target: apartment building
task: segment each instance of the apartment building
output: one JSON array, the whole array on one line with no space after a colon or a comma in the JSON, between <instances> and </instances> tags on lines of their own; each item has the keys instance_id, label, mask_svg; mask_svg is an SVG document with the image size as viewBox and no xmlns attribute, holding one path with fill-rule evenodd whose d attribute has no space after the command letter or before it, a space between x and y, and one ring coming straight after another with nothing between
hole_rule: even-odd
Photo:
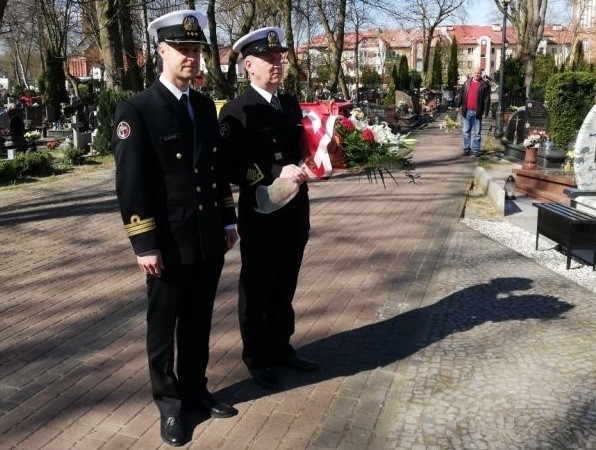
<instances>
[{"instance_id":1,"label":"apartment building","mask_svg":"<svg viewBox=\"0 0 596 450\"><path fill-rule=\"evenodd\" d=\"M576 0L573 2L572 13L572 25L577 27L577 39L582 42L585 59L589 61L596 61L596 0Z\"/></svg>"},{"instance_id":2,"label":"apartment building","mask_svg":"<svg viewBox=\"0 0 596 450\"><path fill-rule=\"evenodd\" d=\"M397 64L402 54L407 57L410 69L422 71L424 38L420 29L400 29L398 30L364 30L357 33L352 32L345 35L342 61L344 72L348 77L353 77L365 67L373 68L381 75L387 75L393 64ZM458 65L462 83L474 67L481 67L491 77L500 67L503 38L502 25L454 25L437 28L432 40L432 48L442 44L445 63L448 59L451 42L456 38L458 46ZM539 53L552 53L558 65L570 56L572 45L572 35L568 28L558 25L550 25L546 27L538 49ZM325 64L329 54L326 40L322 35L312 39L309 44L299 48L298 53L303 62L308 52L312 71L316 73L317 67L321 64ZM517 42L514 27L507 27L505 35L505 57L512 55Z\"/></svg>"}]
</instances>

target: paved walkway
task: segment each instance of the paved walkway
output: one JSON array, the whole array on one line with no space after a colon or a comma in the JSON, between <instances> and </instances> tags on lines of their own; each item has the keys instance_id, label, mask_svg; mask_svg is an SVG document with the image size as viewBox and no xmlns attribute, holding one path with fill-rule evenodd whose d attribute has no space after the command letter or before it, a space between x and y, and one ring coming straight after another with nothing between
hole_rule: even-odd
<instances>
[{"instance_id":1,"label":"paved walkway","mask_svg":"<svg viewBox=\"0 0 596 450\"><path fill-rule=\"evenodd\" d=\"M294 343L302 353L320 361L322 369L313 374L283 373L284 389L272 395L252 383L240 358L241 347L236 315L236 286L239 267L238 248L228 254L214 316L209 381L212 392L236 405L241 414L231 419L191 418L192 439L185 448L260 449L596 449L596 304L594 294L463 225L460 219L476 160L460 157L458 138L431 125L417 135L421 141L415 157L422 177L416 185L398 173L398 185L369 184L364 177L339 177L311 184L312 228L296 299L297 324ZM158 414L150 398L144 346L144 283L121 225L114 194L112 170L104 170L0 191L0 449L65 449L166 448L160 440Z\"/></svg>"}]
</instances>

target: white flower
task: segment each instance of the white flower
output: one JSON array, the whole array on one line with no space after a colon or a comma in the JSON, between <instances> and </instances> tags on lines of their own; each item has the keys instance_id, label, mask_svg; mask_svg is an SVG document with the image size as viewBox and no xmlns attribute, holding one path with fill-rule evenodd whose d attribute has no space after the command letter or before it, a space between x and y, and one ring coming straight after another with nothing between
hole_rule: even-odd
<instances>
[{"instance_id":1,"label":"white flower","mask_svg":"<svg viewBox=\"0 0 596 450\"><path fill-rule=\"evenodd\" d=\"M24 134L24 138L29 141L34 141L38 140L41 136L41 135L38 131L34 130L36 131L31 131L27 132Z\"/></svg>"}]
</instances>

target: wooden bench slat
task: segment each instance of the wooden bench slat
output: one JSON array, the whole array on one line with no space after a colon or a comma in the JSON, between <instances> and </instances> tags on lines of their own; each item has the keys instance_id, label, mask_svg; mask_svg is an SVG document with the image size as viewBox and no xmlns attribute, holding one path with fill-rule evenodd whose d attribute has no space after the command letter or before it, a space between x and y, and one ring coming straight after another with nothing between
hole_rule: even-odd
<instances>
[{"instance_id":1,"label":"wooden bench slat","mask_svg":"<svg viewBox=\"0 0 596 450\"><path fill-rule=\"evenodd\" d=\"M594 249L592 268L596 271L596 217L563 204L555 203L542 203L536 202L532 204L538 208L538 214L536 238L536 250L538 246L539 235L541 234L561 245L567 248L567 269L570 268L571 255L573 249Z\"/></svg>"}]
</instances>

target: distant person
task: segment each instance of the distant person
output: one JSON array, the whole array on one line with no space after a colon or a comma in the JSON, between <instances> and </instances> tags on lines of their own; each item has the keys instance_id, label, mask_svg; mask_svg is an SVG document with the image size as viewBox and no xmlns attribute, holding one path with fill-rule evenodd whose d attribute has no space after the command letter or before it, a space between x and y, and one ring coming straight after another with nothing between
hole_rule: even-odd
<instances>
[{"instance_id":1,"label":"distant person","mask_svg":"<svg viewBox=\"0 0 596 450\"><path fill-rule=\"evenodd\" d=\"M458 103L459 111L461 115L463 124L462 128L463 142L463 155L467 156L471 155L477 157L481 155L481 140L482 118L488 116L490 109L490 84L482 78L483 73L481 68L478 67L474 69L471 78L464 83Z\"/></svg>"},{"instance_id":2,"label":"distant person","mask_svg":"<svg viewBox=\"0 0 596 450\"><path fill-rule=\"evenodd\" d=\"M162 440L173 446L183 445L187 438L181 410L199 410L219 419L237 414L237 409L218 400L208 391L206 373L213 305L226 251L237 241L235 205L218 149L219 139L215 102L189 88L189 83L198 75L201 45L206 43L202 29L207 23L206 15L194 10L183 10L165 14L149 24L148 31L158 42L157 52L163 61L163 72L153 85L130 99L119 103L115 115L112 143L116 161L116 191L123 221L140 269L146 275L147 293L147 347L152 394L160 413Z\"/></svg>"},{"instance_id":3,"label":"distant person","mask_svg":"<svg viewBox=\"0 0 596 450\"><path fill-rule=\"evenodd\" d=\"M25 126L23 116L23 112L22 107L18 108L15 104L9 104L7 108L7 112L9 120L9 131L11 140L14 145L21 150L25 150L27 147L27 142L24 136L25 132Z\"/></svg>"}]
</instances>

